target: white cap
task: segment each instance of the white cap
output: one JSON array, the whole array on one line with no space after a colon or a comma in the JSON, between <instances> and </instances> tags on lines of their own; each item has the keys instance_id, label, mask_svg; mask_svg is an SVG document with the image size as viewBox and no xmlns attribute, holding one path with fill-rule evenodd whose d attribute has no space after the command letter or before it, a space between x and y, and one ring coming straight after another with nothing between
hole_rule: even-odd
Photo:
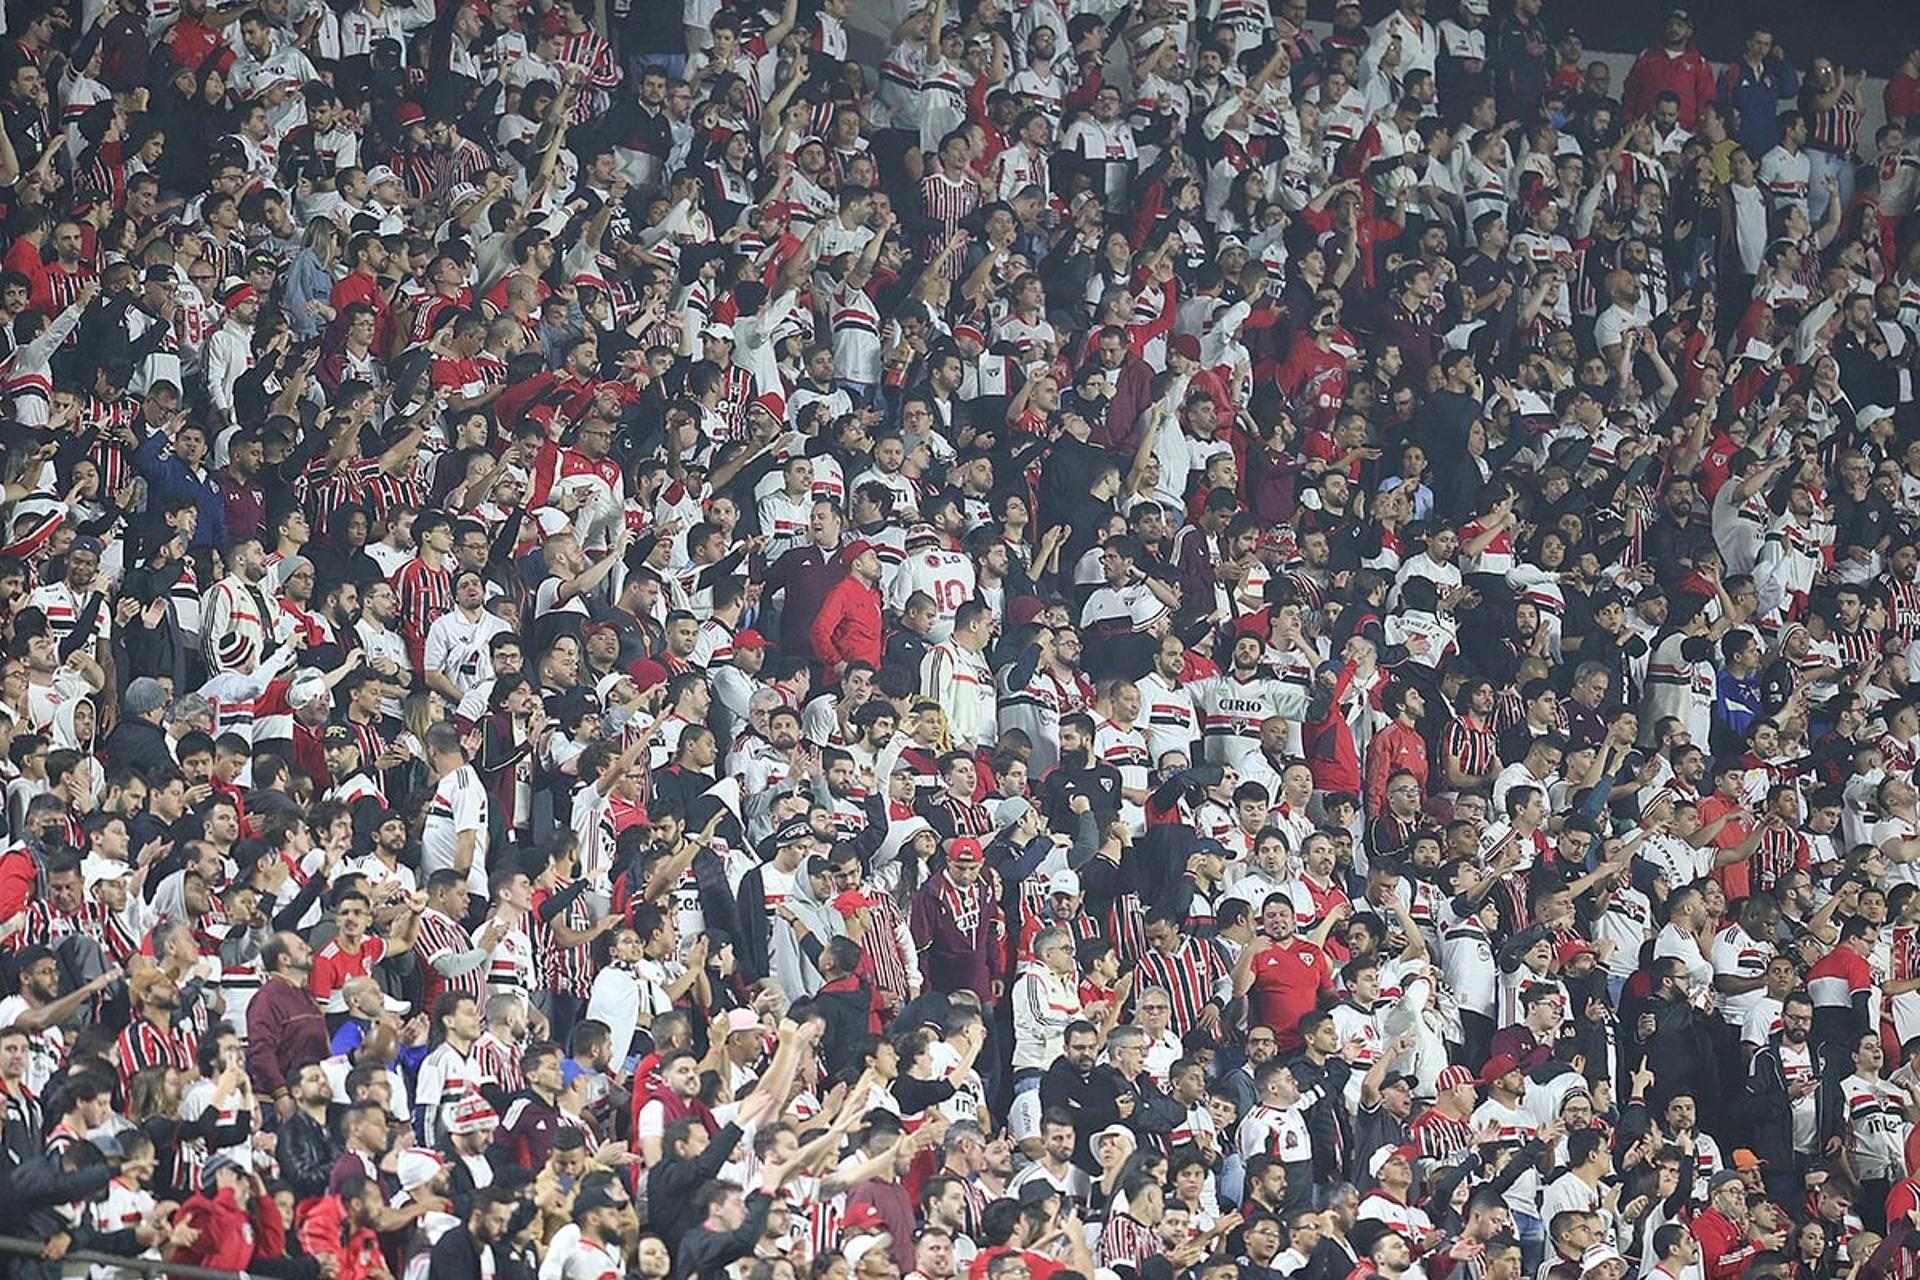
<instances>
[{"instance_id":1,"label":"white cap","mask_svg":"<svg viewBox=\"0 0 1920 1280\"><path fill-rule=\"evenodd\" d=\"M89 890L102 881L120 879L130 875L132 870L128 863L89 853L82 861L80 868L85 888Z\"/></svg>"},{"instance_id":2,"label":"white cap","mask_svg":"<svg viewBox=\"0 0 1920 1280\"><path fill-rule=\"evenodd\" d=\"M1583 1254L1581 1260L1581 1270L1583 1274L1609 1262L1625 1262L1623 1256L1611 1246L1606 1244L1597 1244L1588 1248Z\"/></svg>"},{"instance_id":3,"label":"white cap","mask_svg":"<svg viewBox=\"0 0 1920 1280\"><path fill-rule=\"evenodd\" d=\"M330 693L323 674L316 669L301 668L291 680L286 696L289 707L296 710L327 699Z\"/></svg>"},{"instance_id":4,"label":"white cap","mask_svg":"<svg viewBox=\"0 0 1920 1280\"><path fill-rule=\"evenodd\" d=\"M1077 873L1071 869L1065 869L1048 874L1047 879L1047 891L1049 895L1061 895L1078 896L1081 892L1081 883Z\"/></svg>"},{"instance_id":5,"label":"white cap","mask_svg":"<svg viewBox=\"0 0 1920 1280\"><path fill-rule=\"evenodd\" d=\"M366 172L366 179L370 187L379 185L384 182L393 181L400 181L399 175L390 167L385 165L379 165Z\"/></svg>"}]
</instances>

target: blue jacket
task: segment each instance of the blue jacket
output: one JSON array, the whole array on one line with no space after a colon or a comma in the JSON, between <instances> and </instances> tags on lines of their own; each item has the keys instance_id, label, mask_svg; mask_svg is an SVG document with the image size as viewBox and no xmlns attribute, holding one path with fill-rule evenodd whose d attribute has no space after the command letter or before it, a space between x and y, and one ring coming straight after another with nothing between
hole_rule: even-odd
<instances>
[{"instance_id":1,"label":"blue jacket","mask_svg":"<svg viewBox=\"0 0 1920 1280\"><path fill-rule=\"evenodd\" d=\"M211 471L203 470L197 475L178 457L172 453L169 439L156 430L134 452L132 462L154 491L149 500L149 510L157 509L155 500L180 495L191 498L198 507L198 524L191 544L193 548L224 547L228 541L224 502L218 482Z\"/></svg>"},{"instance_id":2,"label":"blue jacket","mask_svg":"<svg viewBox=\"0 0 1920 1280\"><path fill-rule=\"evenodd\" d=\"M1738 120L1729 122L1733 136L1747 151L1756 163L1781 140L1782 134L1778 121L1781 101L1792 99L1800 90L1800 76L1788 58L1765 62L1761 71L1756 74L1743 57L1732 63L1722 75L1720 90L1721 103L1737 112Z\"/></svg>"}]
</instances>

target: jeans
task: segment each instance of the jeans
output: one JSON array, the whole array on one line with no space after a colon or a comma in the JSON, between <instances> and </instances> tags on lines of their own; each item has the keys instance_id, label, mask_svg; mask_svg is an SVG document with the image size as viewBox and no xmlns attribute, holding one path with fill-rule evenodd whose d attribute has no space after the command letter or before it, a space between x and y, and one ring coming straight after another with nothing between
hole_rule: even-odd
<instances>
[{"instance_id":1,"label":"jeans","mask_svg":"<svg viewBox=\"0 0 1920 1280\"><path fill-rule=\"evenodd\" d=\"M1816 228L1822 225L1826 218L1829 198L1825 185L1826 179L1832 178L1837 184L1840 207L1843 213L1851 202L1854 192L1854 165L1849 158L1830 152L1809 148L1807 152L1810 160L1809 215Z\"/></svg>"},{"instance_id":2,"label":"jeans","mask_svg":"<svg viewBox=\"0 0 1920 1280\"><path fill-rule=\"evenodd\" d=\"M1545 1231L1542 1219L1534 1215L1512 1210L1509 1206L1516 1237L1522 1247L1524 1274L1537 1273L1543 1259Z\"/></svg>"}]
</instances>

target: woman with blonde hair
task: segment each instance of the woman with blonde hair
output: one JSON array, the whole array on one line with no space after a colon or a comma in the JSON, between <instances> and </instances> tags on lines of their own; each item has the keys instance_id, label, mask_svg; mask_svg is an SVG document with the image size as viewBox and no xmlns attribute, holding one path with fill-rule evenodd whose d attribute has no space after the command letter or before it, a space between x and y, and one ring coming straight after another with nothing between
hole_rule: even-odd
<instances>
[{"instance_id":1,"label":"woman with blonde hair","mask_svg":"<svg viewBox=\"0 0 1920 1280\"><path fill-rule=\"evenodd\" d=\"M334 270L341 247L341 228L332 219L321 216L309 220L303 239L303 246L289 267L284 294L284 310L295 335L304 341L313 340L336 316L329 301L335 281Z\"/></svg>"}]
</instances>

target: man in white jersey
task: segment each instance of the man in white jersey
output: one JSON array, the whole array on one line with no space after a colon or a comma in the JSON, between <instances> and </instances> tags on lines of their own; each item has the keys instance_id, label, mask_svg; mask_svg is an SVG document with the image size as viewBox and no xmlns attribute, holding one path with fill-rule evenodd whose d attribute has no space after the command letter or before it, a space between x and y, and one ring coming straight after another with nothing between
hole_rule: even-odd
<instances>
[{"instance_id":1,"label":"man in white jersey","mask_svg":"<svg viewBox=\"0 0 1920 1280\"><path fill-rule=\"evenodd\" d=\"M422 836L421 876L429 876L434 872L449 867L465 876L468 895L483 898L488 897L487 866L489 802L484 785L468 761L467 752L454 725L444 721L430 727L426 737L427 758L435 777L433 796L429 804Z\"/></svg>"},{"instance_id":2,"label":"man in white jersey","mask_svg":"<svg viewBox=\"0 0 1920 1280\"><path fill-rule=\"evenodd\" d=\"M1256 631L1243 631L1235 640L1227 673L1196 683L1194 693L1199 712L1205 756L1211 762L1238 767L1243 760L1259 752L1262 723L1275 716L1297 723L1309 717L1309 698L1306 691L1278 680L1264 662L1265 642Z\"/></svg>"}]
</instances>

